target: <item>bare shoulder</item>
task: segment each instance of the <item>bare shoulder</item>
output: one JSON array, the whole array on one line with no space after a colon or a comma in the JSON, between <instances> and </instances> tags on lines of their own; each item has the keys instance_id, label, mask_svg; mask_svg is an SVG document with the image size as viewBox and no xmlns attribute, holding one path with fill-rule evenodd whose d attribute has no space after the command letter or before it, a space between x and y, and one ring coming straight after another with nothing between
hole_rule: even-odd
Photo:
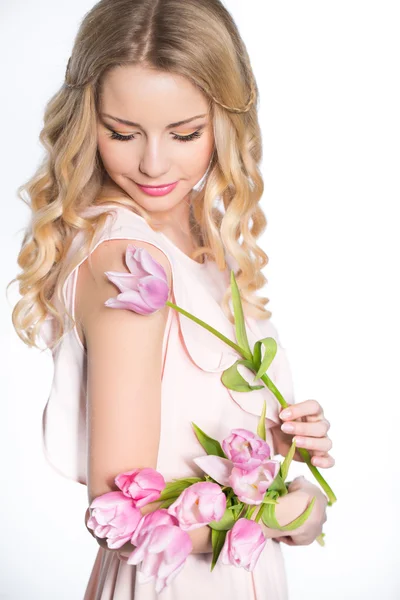
<instances>
[{"instance_id":1,"label":"bare shoulder","mask_svg":"<svg viewBox=\"0 0 400 600\"><path fill-rule=\"evenodd\" d=\"M169 260L162 250L151 243L133 239L112 239L101 242L84 262L79 267L76 287L75 302L75 315L78 333L84 346L86 347L87 328L90 321L101 313L121 312L126 313L130 311L115 311L104 306L104 302L109 298L118 295L119 291L117 287L109 281L104 272L109 271L129 272L125 262L125 256L128 245L146 249L149 253L164 269L166 273L170 290L172 283L172 273ZM168 307L164 307L161 312L165 321Z\"/></svg>"}]
</instances>

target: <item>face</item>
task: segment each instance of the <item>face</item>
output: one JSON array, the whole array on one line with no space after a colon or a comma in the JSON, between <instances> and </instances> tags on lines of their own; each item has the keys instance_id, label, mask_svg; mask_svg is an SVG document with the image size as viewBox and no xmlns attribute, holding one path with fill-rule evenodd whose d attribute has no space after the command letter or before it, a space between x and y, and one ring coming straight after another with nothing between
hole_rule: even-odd
<instances>
[{"instance_id":1,"label":"face","mask_svg":"<svg viewBox=\"0 0 400 600\"><path fill-rule=\"evenodd\" d=\"M153 216L166 220L172 215L182 215L188 200L188 195L207 170L214 149L214 136L206 97L186 78L137 66L117 67L108 73L104 79L98 117L98 148L105 168L111 180ZM166 195L151 195L140 186L162 186L176 182L176 186Z\"/></svg>"}]
</instances>

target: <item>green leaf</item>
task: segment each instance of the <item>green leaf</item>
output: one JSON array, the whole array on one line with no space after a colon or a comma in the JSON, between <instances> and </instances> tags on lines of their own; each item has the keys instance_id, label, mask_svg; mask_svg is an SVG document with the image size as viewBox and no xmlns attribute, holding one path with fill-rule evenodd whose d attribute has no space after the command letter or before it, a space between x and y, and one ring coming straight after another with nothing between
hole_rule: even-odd
<instances>
[{"instance_id":1,"label":"green leaf","mask_svg":"<svg viewBox=\"0 0 400 600\"><path fill-rule=\"evenodd\" d=\"M262 503L263 504L276 504L277 502L277 500L272 496L267 496L267 495L263 498Z\"/></svg>"},{"instance_id":2,"label":"green leaf","mask_svg":"<svg viewBox=\"0 0 400 600\"><path fill-rule=\"evenodd\" d=\"M161 503L159 508L168 508L179 496L178 494L178 496L167 498L169 499L163 500L165 501Z\"/></svg>"},{"instance_id":3,"label":"green leaf","mask_svg":"<svg viewBox=\"0 0 400 600\"><path fill-rule=\"evenodd\" d=\"M236 520L238 514L239 515L243 509L244 503L240 503L227 508L229 509L226 510L229 510L233 512Z\"/></svg>"},{"instance_id":4,"label":"green leaf","mask_svg":"<svg viewBox=\"0 0 400 600\"><path fill-rule=\"evenodd\" d=\"M219 521L213 521L208 524L211 528L215 530L222 531L230 530L233 526L235 522L235 516L230 509L233 507L227 507L223 516Z\"/></svg>"},{"instance_id":5,"label":"green leaf","mask_svg":"<svg viewBox=\"0 0 400 600\"><path fill-rule=\"evenodd\" d=\"M268 488L268 492L274 492L272 491L278 492L279 497L280 496L285 495L289 492L287 492L287 488L283 479L280 473L279 472L273 481L269 486Z\"/></svg>"},{"instance_id":6,"label":"green leaf","mask_svg":"<svg viewBox=\"0 0 400 600\"><path fill-rule=\"evenodd\" d=\"M186 488L193 484L205 480L202 478L194 477L192 478L185 478L180 480L176 480L171 482L167 482L165 487L162 491L160 495L159 500L167 500L173 497L177 498Z\"/></svg>"},{"instance_id":7,"label":"green leaf","mask_svg":"<svg viewBox=\"0 0 400 600\"><path fill-rule=\"evenodd\" d=\"M226 501L226 509L222 518L218 521L213 521L207 524L213 529L218 530L228 530L232 528L235 522L235 518L232 512L232 505L231 507L233 501L232 496L233 490L231 489L227 496Z\"/></svg>"},{"instance_id":8,"label":"green leaf","mask_svg":"<svg viewBox=\"0 0 400 600\"><path fill-rule=\"evenodd\" d=\"M294 438L293 441L288 453L283 462L281 465L281 470L280 470L283 481L285 481L287 477L290 465L294 456L296 448L296 442Z\"/></svg>"},{"instance_id":9,"label":"green leaf","mask_svg":"<svg viewBox=\"0 0 400 600\"><path fill-rule=\"evenodd\" d=\"M236 279L233 270L231 270L231 288L234 317L235 325L236 339L240 347L247 351L250 355L252 354L249 345L246 330L243 311L239 289L237 285Z\"/></svg>"},{"instance_id":10,"label":"green leaf","mask_svg":"<svg viewBox=\"0 0 400 600\"><path fill-rule=\"evenodd\" d=\"M260 385L253 386L248 383L242 376L238 370L238 365L242 364L252 370L253 370L253 363L245 359L238 359L235 363L225 370L223 372L221 378L222 383L229 389L241 392L248 392L253 390L262 389L266 386Z\"/></svg>"},{"instance_id":11,"label":"green leaf","mask_svg":"<svg viewBox=\"0 0 400 600\"><path fill-rule=\"evenodd\" d=\"M261 344L265 347L265 351L264 356L256 374L254 381L262 377L267 371L276 355L277 351L277 343L275 339L271 337L269 337L259 340L255 343L254 350L255 354L258 356L261 351Z\"/></svg>"},{"instance_id":12,"label":"green leaf","mask_svg":"<svg viewBox=\"0 0 400 600\"><path fill-rule=\"evenodd\" d=\"M263 509L262 518L263 523L268 527L285 531L290 531L296 529L302 525L306 521L310 514L315 503L316 497L313 497L310 503L306 509L301 515L291 522L284 526L281 526L278 522L276 518L275 511L275 504L265 504Z\"/></svg>"},{"instance_id":13,"label":"green leaf","mask_svg":"<svg viewBox=\"0 0 400 600\"><path fill-rule=\"evenodd\" d=\"M214 455L226 458L226 456L222 449L221 444L216 440L210 437L206 434L196 425L192 422L193 427L198 440L208 455Z\"/></svg>"},{"instance_id":14,"label":"green leaf","mask_svg":"<svg viewBox=\"0 0 400 600\"><path fill-rule=\"evenodd\" d=\"M224 545L226 536L228 531L224 531L213 529L211 531L211 537L213 552L211 567L211 571L213 571L221 551Z\"/></svg>"},{"instance_id":15,"label":"green leaf","mask_svg":"<svg viewBox=\"0 0 400 600\"><path fill-rule=\"evenodd\" d=\"M254 369L256 373L260 367L261 363L261 342L257 341L254 346L253 351L253 369Z\"/></svg>"},{"instance_id":16,"label":"green leaf","mask_svg":"<svg viewBox=\"0 0 400 600\"><path fill-rule=\"evenodd\" d=\"M278 491L274 490L267 490L266 495L270 497L275 500L277 500L280 496Z\"/></svg>"},{"instance_id":17,"label":"green leaf","mask_svg":"<svg viewBox=\"0 0 400 600\"><path fill-rule=\"evenodd\" d=\"M266 429L265 425L266 411L266 403L265 399L264 399L262 412L259 421L257 429L257 433L259 437L261 437L265 442L266 438Z\"/></svg>"},{"instance_id":18,"label":"green leaf","mask_svg":"<svg viewBox=\"0 0 400 600\"><path fill-rule=\"evenodd\" d=\"M232 498L234 499L236 503L227 509L228 510L232 511L235 521L237 521L241 514L245 505L244 502L240 502L237 497Z\"/></svg>"}]
</instances>

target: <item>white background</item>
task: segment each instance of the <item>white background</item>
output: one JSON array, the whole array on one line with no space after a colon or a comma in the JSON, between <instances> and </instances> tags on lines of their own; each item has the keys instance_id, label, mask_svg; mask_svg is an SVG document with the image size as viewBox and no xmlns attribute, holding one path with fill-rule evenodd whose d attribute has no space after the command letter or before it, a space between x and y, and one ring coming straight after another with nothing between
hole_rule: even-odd
<instances>
[{"instance_id":1,"label":"white background","mask_svg":"<svg viewBox=\"0 0 400 600\"><path fill-rule=\"evenodd\" d=\"M291 600L394 600L400 597L399 556L399 477L397 436L399 427L399 234L400 86L399 82L400 12L398 1L304 1L226 0L226 5L236 20L248 48L261 93L260 117L263 132L265 193L262 202L269 224L260 244L271 259L265 271L269 283L264 292L271 300L268 305L291 363L297 402L312 398L319 400L330 423L336 467L322 471L339 500L328 512L325 548L316 544L300 547L283 546ZM1 599L81 600L98 547L84 526L87 497L85 487L60 477L46 464L41 445L41 420L52 379L52 354L26 348L13 331L10 314L17 292L5 294L5 286L17 273L16 259L29 211L16 196L16 189L33 174L43 153L38 140L45 104L62 83L66 64L80 20L93 4L87 0L51 1L2 0L0 11L2 216L1 220L1 394L4 411L0 440L2 463ZM312 479L305 465L296 465L298 473Z\"/></svg>"}]
</instances>

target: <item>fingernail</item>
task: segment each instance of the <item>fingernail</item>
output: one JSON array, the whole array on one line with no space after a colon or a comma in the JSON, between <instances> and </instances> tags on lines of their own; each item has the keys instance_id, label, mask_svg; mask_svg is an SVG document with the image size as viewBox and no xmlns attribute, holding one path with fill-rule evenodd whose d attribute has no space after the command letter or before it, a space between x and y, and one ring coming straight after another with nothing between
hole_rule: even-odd
<instances>
[{"instance_id":1,"label":"fingernail","mask_svg":"<svg viewBox=\"0 0 400 600\"><path fill-rule=\"evenodd\" d=\"M285 432L289 433L294 431L294 425L293 425L290 423L285 423L281 426L281 430L283 430Z\"/></svg>"},{"instance_id":2,"label":"fingernail","mask_svg":"<svg viewBox=\"0 0 400 600\"><path fill-rule=\"evenodd\" d=\"M289 409L285 409L280 413L280 417L283 418L290 418L292 415L292 411Z\"/></svg>"}]
</instances>

